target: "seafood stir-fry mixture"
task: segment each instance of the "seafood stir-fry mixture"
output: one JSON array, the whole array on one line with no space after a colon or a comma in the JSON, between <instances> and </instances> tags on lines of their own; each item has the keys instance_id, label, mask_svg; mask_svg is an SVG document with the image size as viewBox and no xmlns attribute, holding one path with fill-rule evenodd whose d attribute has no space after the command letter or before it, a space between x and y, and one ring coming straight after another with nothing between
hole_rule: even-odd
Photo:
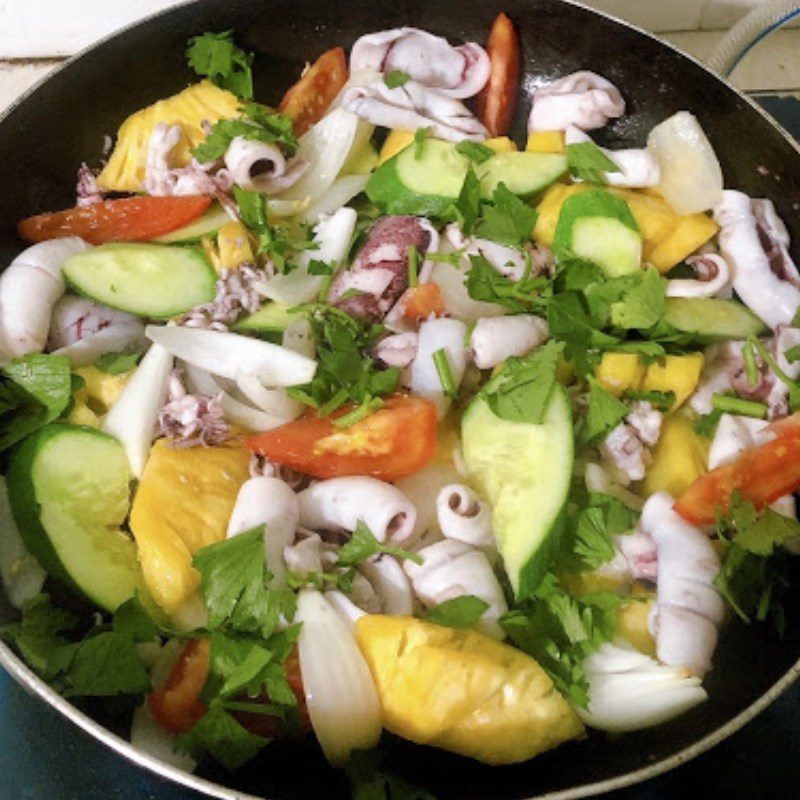
<instances>
[{"instance_id":1,"label":"seafood stir-fry mixture","mask_svg":"<svg viewBox=\"0 0 800 800\"><path fill-rule=\"evenodd\" d=\"M520 98L521 44L512 21L501 13L483 47L408 27L373 33L318 56L282 98L253 98L253 60L228 33L204 33L188 43L188 63L200 81L125 118L104 161L79 165L76 207L22 219L17 230L26 247L0 275L0 449L2 453L0 568L8 601L22 613L0 636L40 676L78 704L130 697L132 743L187 770L209 757L234 770L259 755L273 738L315 742L330 763L346 767L394 736L498 766L523 761L569 741L663 724L703 703L723 625L782 625L791 554L800 543L793 492L800 487L800 286L786 228L771 200L727 188L711 143L690 108L658 123L638 149L603 149L592 137L627 114L624 88L589 70L563 76ZM517 102L530 107L526 140L508 138Z\"/></svg>"}]
</instances>

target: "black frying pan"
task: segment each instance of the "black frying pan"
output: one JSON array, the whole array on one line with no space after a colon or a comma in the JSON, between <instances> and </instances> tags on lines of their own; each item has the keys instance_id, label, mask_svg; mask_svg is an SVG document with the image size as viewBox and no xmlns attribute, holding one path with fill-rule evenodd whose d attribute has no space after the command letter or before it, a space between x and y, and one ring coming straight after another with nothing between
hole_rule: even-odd
<instances>
[{"instance_id":1,"label":"black frying pan","mask_svg":"<svg viewBox=\"0 0 800 800\"><path fill-rule=\"evenodd\" d=\"M3 184L0 193L0 263L5 264L23 247L14 230L22 216L72 205L76 166L83 160L98 164L105 134L114 132L130 112L181 89L194 78L184 63L185 42L193 35L232 28L243 47L255 51L256 98L274 104L298 75L304 63L334 45L350 46L361 34L408 23L457 40L484 41L496 12L504 9L518 24L524 45L524 85L528 90L550 79L580 69L593 69L619 85L628 103L628 114L601 132L600 142L612 146L641 146L652 126L682 108L697 114L720 159L727 186L773 199L795 240L800 239L800 156L796 145L752 103L696 63L649 36L586 9L555 0L400 0L378 3L361 0L201 0L150 19L110 39L66 65L0 120ZM558 791L562 797L584 796L632 783L676 765L722 739L765 706L800 673L800 575L787 602L790 618L782 641L767 627L731 624L724 631L707 685L711 700L671 724L619 739L597 734L515 767L489 768L458 757L397 741L390 742L390 766L414 784L422 785L440 798L528 798ZM315 746L272 745L259 760L233 775L212 766L201 767L199 782L139 756L121 740L53 694L0 645L0 659L13 674L79 724L130 758L218 797L242 797L231 790L272 798L345 797L348 789L342 775L327 766ZM512 134L523 142L528 105L523 91ZM0 625L15 617L0 597ZM112 720L96 720L114 730Z\"/></svg>"}]
</instances>

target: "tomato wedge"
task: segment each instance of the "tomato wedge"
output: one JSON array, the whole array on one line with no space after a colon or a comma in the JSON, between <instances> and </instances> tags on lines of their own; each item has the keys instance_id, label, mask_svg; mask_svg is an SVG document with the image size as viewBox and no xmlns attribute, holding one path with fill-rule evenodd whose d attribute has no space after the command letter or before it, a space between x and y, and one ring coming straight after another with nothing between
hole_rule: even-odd
<instances>
[{"instance_id":1,"label":"tomato wedge","mask_svg":"<svg viewBox=\"0 0 800 800\"><path fill-rule=\"evenodd\" d=\"M148 695L147 701L153 715L160 726L174 734L188 733L207 712L207 707L199 699L209 673L210 655L210 641L206 639L194 639L187 644L162 688ZM297 722L302 731L312 730L306 703L301 674L298 649L294 647L286 659L284 666L287 680L297 700ZM282 723L278 718L259 713L236 711L232 715L252 733L274 739L282 731ZM252 698L253 703L269 702L269 697ZM240 698L245 703L250 699L245 695Z\"/></svg>"},{"instance_id":2,"label":"tomato wedge","mask_svg":"<svg viewBox=\"0 0 800 800\"><path fill-rule=\"evenodd\" d=\"M207 708L199 699L207 678L209 669L210 644L208 639L192 639L184 649L174 666L166 682L162 688L148 695L147 702L154 717L161 727L174 734L186 733L192 729L206 713Z\"/></svg>"},{"instance_id":3,"label":"tomato wedge","mask_svg":"<svg viewBox=\"0 0 800 800\"><path fill-rule=\"evenodd\" d=\"M518 34L511 20L506 14L501 12L494 21L486 47L490 59L491 67L489 79L477 99L477 111L479 119L483 122L492 137L503 136L508 134L515 109L520 79L521 57L521 48Z\"/></svg>"},{"instance_id":4,"label":"tomato wedge","mask_svg":"<svg viewBox=\"0 0 800 800\"><path fill-rule=\"evenodd\" d=\"M369 475L382 480L392 481L421 470L433 457L436 449L436 408L426 399L402 396L389 398L382 407L363 420L347 428L337 429L331 421L353 408L343 408L330 417L321 418L311 413L278 428L246 438L247 447L271 460L321 479L353 475Z\"/></svg>"},{"instance_id":5,"label":"tomato wedge","mask_svg":"<svg viewBox=\"0 0 800 800\"><path fill-rule=\"evenodd\" d=\"M404 305L403 313L406 318L413 321L418 321L426 319L431 316L443 316L445 312L444 300L438 285L432 282L428 282L411 289Z\"/></svg>"},{"instance_id":6,"label":"tomato wedge","mask_svg":"<svg viewBox=\"0 0 800 800\"><path fill-rule=\"evenodd\" d=\"M210 197L200 196L156 197L145 196L104 201L86 206L26 218L19 223L18 230L20 237L29 242L39 242L59 237L77 236L94 245L111 242L148 240L170 233L191 223L205 212L212 202Z\"/></svg>"},{"instance_id":7,"label":"tomato wedge","mask_svg":"<svg viewBox=\"0 0 800 800\"><path fill-rule=\"evenodd\" d=\"M800 490L800 412L770 426L769 430L775 434L775 438L761 445L746 450L736 459L696 479L681 495L675 505L675 510L688 521L695 524L709 524L715 522L717 510L726 514L732 494L737 491L741 497L752 502L757 508L761 508L787 494Z\"/></svg>"},{"instance_id":8,"label":"tomato wedge","mask_svg":"<svg viewBox=\"0 0 800 800\"><path fill-rule=\"evenodd\" d=\"M310 127L320 120L348 79L348 68L344 50L340 46L324 52L303 74L299 80L285 94L279 105L279 111L291 117L294 122L295 133L299 136L306 132Z\"/></svg>"}]
</instances>

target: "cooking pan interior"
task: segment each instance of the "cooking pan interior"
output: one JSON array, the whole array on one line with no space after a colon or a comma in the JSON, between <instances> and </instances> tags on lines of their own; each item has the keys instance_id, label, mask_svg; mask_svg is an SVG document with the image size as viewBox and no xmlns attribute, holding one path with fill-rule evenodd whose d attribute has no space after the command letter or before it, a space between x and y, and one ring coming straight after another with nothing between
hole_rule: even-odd
<instances>
[{"instance_id":1,"label":"cooking pan interior","mask_svg":"<svg viewBox=\"0 0 800 800\"><path fill-rule=\"evenodd\" d=\"M800 235L800 158L795 148L743 98L688 59L648 37L587 10L555 0L490 0L399 0L391 4L357 0L237 0L224 3L204 0L149 20L100 45L53 76L0 123L0 151L3 155L3 187L0 193L0 263L6 264L22 246L15 233L16 222L25 215L72 205L76 166L83 160L99 165L105 134L113 134L127 113L179 90L194 79L183 58L187 38L204 31L234 29L239 43L255 53L256 99L274 104L308 60L334 45L350 46L363 32L409 24L457 39L483 41L495 14L504 9L518 24L524 44L524 88L529 90L551 78L580 69L593 69L619 85L628 103L628 114L597 135L600 142L614 146L641 146L651 126L680 109L691 109L700 119L720 158L727 186L773 199L796 240ZM440 752L392 741L388 763L413 784L425 786L440 798L517 798L570 788L620 776L662 760L703 739L751 705L800 658L800 592L795 588L787 601L788 625L782 641L767 626L730 625L724 632L707 685L711 700L674 723L619 739L596 734L518 767L488 768ZM257 761L234 775L208 765L199 774L245 792L279 798L346 795L346 781L329 768L313 746L274 745ZM528 100L523 91L512 134L524 143ZM15 618L9 606L0 604L0 625Z\"/></svg>"}]
</instances>

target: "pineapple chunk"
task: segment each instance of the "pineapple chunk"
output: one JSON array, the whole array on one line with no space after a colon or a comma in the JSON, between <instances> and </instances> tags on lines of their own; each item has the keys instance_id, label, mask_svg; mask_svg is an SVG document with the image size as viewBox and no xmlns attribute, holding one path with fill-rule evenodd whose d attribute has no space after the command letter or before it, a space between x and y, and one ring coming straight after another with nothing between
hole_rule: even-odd
<instances>
[{"instance_id":1,"label":"pineapple chunk","mask_svg":"<svg viewBox=\"0 0 800 800\"><path fill-rule=\"evenodd\" d=\"M158 122L181 126L183 135L172 155L175 166L185 166L191 160L191 150L203 141L206 135L202 127L203 120L213 124L221 119L237 116L241 102L233 94L216 86L209 81L205 80L187 88L174 96L161 100L129 116L120 127L115 148L108 162L98 178L99 185L106 190L133 192L141 191L145 173L146 157L152 132Z\"/></svg>"},{"instance_id":2,"label":"pineapple chunk","mask_svg":"<svg viewBox=\"0 0 800 800\"><path fill-rule=\"evenodd\" d=\"M541 153L566 154L565 136L563 131L551 130L553 131L534 131L529 134L526 146L526 152Z\"/></svg>"},{"instance_id":3,"label":"pineapple chunk","mask_svg":"<svg viewBox=\"0 0 800 800\"><path fill-rule=\"evenodd\" d=\"M712 238L718 232L719 227L715 221L702 212L689 215L678 217L669 236L655 243L652 249L646 257L648 261L660 271L664 273L683 260Z\"/></svg>"},{"instance_id":4,"label":"pineapple chunk","mask_svg":"<svg viewBox=\"0 0 800 800\"><path fill-rule=\"evenodd\" d=\"M492 764L506 764L524 761L563 742L582 735L583 726L575 713L537 662L524 653L473 630L456 630L435 625L412 618L371 615L360 618L356 626L356 638L370 669L383 707L384 725L389 731L415 742L438 747Z\"/></svg>"},{"instance_id":5,"label":"pineapple chunk","mask_svg":"<svg viewBox=\"0 0 800 800\"><path fill-rule=\"evenodd\" d=\"M232 221L223 226L218 232L217 243L219 254L219 264L221 269L235 269L246 263L254 264L255 260L247 229L240 223Z\"/></svg>"},{"instance_id":6,"label":"pineapple chunk","mask_svg":"<svg viewBox=\"0 0 800 800\"><path fill-rule=\"evenodd\" d=\"M635 600L620 607L617 612L617 628L616 635L625 640L639 651L653 658L656 658L656 642L649 629L649 616L655 601L650 596L647 600Z\"/></svg>"},{"instance_id":7,"label":"pineapple chunk","mask_svg":"<svg viewBox=\"0 0 800 800\"><path fill-rule=\"evenodd\" d=\"M677 497L696 479L707 472L708 453L711 442L695 433L692 421L682 414L671 414L664 417L659 440L652 454L652 459L641 487L644 495L648 496L660 491L665 491Z\"/></svg>"},{"instance_id":8,"label":"pineapple chunk","mask_svg":"<svg viewBox=\"0 0 800 800\"><path fill-rule=\"evenodd\" d=\"M517 152L517 145L507 136L503 136L501 137L496 137L485 140L482 144L498 153L507 152Z\"/></svg>"},{"instance_id":9,"label":"pineapple chunk","mask_svg":"<svg viewBox=\"0 0 800 800\"><path fill-rule=\"evenodd\" d=\"M74 370L84 381L84 385L74 393L74 403L68 419L69 423L99 428L105 415L118 398L131 375L133 370L120 374L112 375L102 371L93 366L85 366Z\"/></svg>"},{"instance_id":10,"label":"pineapple chunk","mask_svg":"<svg viewBox=\"0 0 800 800\"><path fill-rule=\"evenodd\" d=\"M410 145L414 140L414 132L403 130L391 130L387 136L384 142L379 155L378 165L382 164Z\"/></svg>"},{"instance_id":11,"label":"pineapple chunk","mask_svg":"<svg viewBox=\"0 0 800 800\"><path fill-rule=\"evenodd\" d=\"M241 445L178 449L162 438L154 444L134 498L130 518L130 526L136 542L146 585L156 602L168 613L173 613L187 601L199 586L200 575L192 566L192 555L201 548L224 539L229 519L240 487L249 477L249 452Z\"/></svg>"},{"instance_id":12,"label":"pineapple chunk","mask_svg":"<svg viewBox=\"0 0 800 800\"><path fill-rule=\"evenodd\" d=\"M646 366L637 354L627 353L606 352L603 356L601 361L596 370L596 376L601 386L615 397L619 397L629 390L638 390L645 376Z\"/></svg>"}]
</instances>

